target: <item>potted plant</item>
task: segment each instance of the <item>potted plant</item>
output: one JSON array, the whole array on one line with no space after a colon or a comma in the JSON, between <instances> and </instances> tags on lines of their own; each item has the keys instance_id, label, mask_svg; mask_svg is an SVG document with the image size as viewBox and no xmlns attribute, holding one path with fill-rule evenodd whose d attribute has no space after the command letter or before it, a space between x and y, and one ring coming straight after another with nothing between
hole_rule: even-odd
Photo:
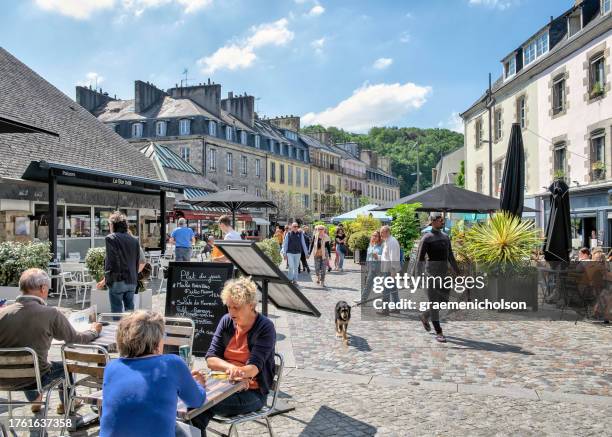
<instances>
[{"instance_id":1,"label":"potted plant","mask_svg":"<svg viewBox=\"0 0 612 437\"><path fill-rule=\"evenodd\" d=\"M603 85L601 82L597 81L592 86L590 94L590 97L593 98L597 97L603 94L604 90Z\"/></svg>"},{"instance_id":2,"label":"potted plant","mask_svg":"<svg viewBox=\"0 0 612 437\"><path fill-rule=\"evenodd\" d=\"M348 240L348 244L349 248L353 251L354 255L354 262L361 264L366 263L367 251L369 245L370 237L371 232L367 231L359 231L352 234L351 235Z\"/></svg>"},{"instance_id":3,"label":"potted plant","mask_svg":"<svg viewBox=\"0 0 612 437\"><path fill-rule=\"evenodd\" d=\"M553 175L553 179L556 180L562 180L564 181L566 176L564 171L562 170L556 170Z\"/></svg>"},{"instance_id":4,"label":"potted plant","mask_svg":"<svg viewBox=\"0 0 612 437\"><path fill-rule=\"evenodd\" d=\"M89 249L86 255L85 259L85 263L88 270L93 279L97 282L101 281L104 275L105 248L100 247L98 248L93 248Z\"/></svg>"},{"instance_id":5,"label":"potted plant","mask_svg":"<svg viewBox=\"0 0 612 437\"><path fill-rule=\"evenodd\" d=\"M469 256L476 264L477 268L488 275L486 292L489 298L497 301L503 298L512 301L524 301L535 311L538 305L537 270L532 267L530 262L531 254L541 243L538 232L533 222L529 221L523 221L518 217L506 212L498 212L486 222L475 225L465 234L465 247Z\"/></svg>"},{"instance_id":6,"label":"potted plant","mask_svg":"<svg viewBox=\"0 0 612 437\"><path fill-rule=\"evenodd\" d=\"M30 243L8 242L2 242L0 245L0 298L15 299L19 293L18 285L20 276L26 269L33 268L47 269L51 256L49 243Z\"/></svg>"},{"instance_id":7,"label":"potted plant","mask_svg":"<svg viewBox=\"0 0 612 437\"><path fill-rule=\"evenodd\" d=\"M592 163L592 166L593 176L595 180L599 180L603 179L605 172L605 168L606 170L605 164L601 161L596 161Z\"/></svg>"},{"instance_id":8,"label":"potted plant","mask_svg":"<svg viewBox=\"0 0 612 437\"><path fill-rule=\"evenodd\" d=\"M280 247L276 240L272 239L265 239L260 242L255 243L267 256L276 266L280 265L282 261L282 257L280 253Z\"/></svg>"}]
</instances>

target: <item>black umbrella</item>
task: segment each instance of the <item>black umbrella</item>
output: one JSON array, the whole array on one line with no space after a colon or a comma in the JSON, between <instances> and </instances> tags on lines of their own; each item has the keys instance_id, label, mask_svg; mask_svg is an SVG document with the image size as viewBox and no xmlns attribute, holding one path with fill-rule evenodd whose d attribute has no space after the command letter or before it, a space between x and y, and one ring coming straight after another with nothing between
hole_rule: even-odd
<instances>
[{"instance_id":1,"label":"black umbrella","mask_svg":"<svg viewBox=\"0 0 612 437\"><path fill-rule=\"evenodd\" d=\"M550 199L551 208L546 230L546 237L543 249L545 260L550 261L565 262L569 262L570 251L572 250L571 243L570 204L569 193L569 188L562 180L557 180L547 189L551 192Z\"/></svg>"},{"instance_id":2,"label":"black umbrella","mask_svg":"<svg viewBox=\"0 0 612 437\"><path fill-rule=\"evenodd\" d=\"M276 208L275 202L268 200L245 192L237 189L230 189L200 197L189 199L184 199L183 202L204 207L220 207L228 209L232 215L232 226L235 227L235 217L236 211L245 208Z\"/></svg>"},{"instance_id":3,"label":"black umbrella","mask_svg":"<svg viewBox=\"0 0 612 437\"><path fill-rule=\"evenodd\" d=\"M501 192L500 209L508 212L516 216L521 217L523 212L524 204L525 176L525 157L521 129L519 123L513 123L512 125L501 185Z\"/></svg>"},{"instance_id":4,"label":"black umbrella","mask_svg":"<svg viewBox=\"0 0 612 437\"><path fill-rule=\"evenodd\" d=\"M402 198L379 207L372 209L372 211L376 211L387 210L399 204L408 204L419 203L422 205L417 211L433 211L474 213L475 212L486 213L499 210L499 199L476 192L464 189L452 184L442 184ZM535 211L529 208L524 209L528 211Z\"/></svg>"}]
</instances>

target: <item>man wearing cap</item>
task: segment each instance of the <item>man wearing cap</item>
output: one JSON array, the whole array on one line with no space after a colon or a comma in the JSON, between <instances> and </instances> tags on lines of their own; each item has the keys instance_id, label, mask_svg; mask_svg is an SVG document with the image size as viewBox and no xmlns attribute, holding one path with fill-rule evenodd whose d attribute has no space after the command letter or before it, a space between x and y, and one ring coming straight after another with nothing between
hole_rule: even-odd
<instances>
[{"instance_id":1,"label":"man wearing cap","mask_svg":"<svg viewBox=\"0 0 612 437\"><path fill-rule=\"evenodd\" d=\"M187 222L185 218L180 218L178 221L178 227L171 233L171 243L175 243L175 261L191 261L192 248L195 243L195 235L192 229L187 226Z\"/></svg>"},{"instance_id":2,"label":"man wearing cap","mask_svg":"<svg viewBox=\"0 0 612 437\"><path fill-rule=\"evenodd\" d=\"M443 214L438 212L432 212L429 217L431 230L422 235L417 254L417 275L420 276L424 266L427 276L432 277L441 277L443 280L430 281L428 289L428 299L430 303L437 302L448 302L450 290L444 287L444 279L448 274L448 265L450 265L456 275L460 272L452 250L450 239L442 230L445 222ZM429 322L430 318L436 333L436 340L440 342L446 342L439 320L439 309L431 308L421 314L421 320L426 331L430 332L431 328Z\"/></svg>"}]
</instances>

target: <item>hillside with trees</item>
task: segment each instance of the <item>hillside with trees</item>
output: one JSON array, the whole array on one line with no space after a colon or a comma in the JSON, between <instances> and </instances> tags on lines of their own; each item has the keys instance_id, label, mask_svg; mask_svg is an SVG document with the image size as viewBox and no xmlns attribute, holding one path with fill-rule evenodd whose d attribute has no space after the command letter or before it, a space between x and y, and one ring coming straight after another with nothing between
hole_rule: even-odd
<instances>
[{"instance_id":1,"label":"hillside with trees","mask_svg":"<svg viewBox=\"0 0 612 437\"><path fill-rule=\"evenodd\" d=\"M358 143L364 149L372 149L383 155L391 158L393 174L399 177L401 195L404 196L416 192L416 149L413 145L418 141L419 149L421 180L420 178L421 190L430 187L432 183L432 171L442 155L449 153L463 146L464 138L462 134L450 130L437 128L429 129L412 128L380 127L371 128L367 134L354 134L335 127L325 128L319 125L312 125L301 129L305 134L324 131L329 133L333 142L337 143L353 141Z\"/></svg>"}]
</instances>

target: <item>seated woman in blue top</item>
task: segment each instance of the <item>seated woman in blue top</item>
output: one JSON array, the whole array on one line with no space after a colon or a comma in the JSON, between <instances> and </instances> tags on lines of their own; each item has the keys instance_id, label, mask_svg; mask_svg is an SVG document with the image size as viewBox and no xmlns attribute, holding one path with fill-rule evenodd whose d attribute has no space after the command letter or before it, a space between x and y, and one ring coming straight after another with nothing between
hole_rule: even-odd
<instances>
[{"instance_id":1,"label":"seated woman in blue top","mask_svg":"<svg viewBox=\"0 0 612 437\"><path fill-rule=\"evenodd\" d=\"M106 367L104 374L100 433L101 437L125 437L175 436L176 424L177 398L181 399L190 409L201 406L206 398L204 376L197 371L191 372L181 358L175 355L162 355L164 340L164 319L160 314L149 311L137 311L121 319L117 333L117 343L121 358L111 361Z\"/></svg>"},{"instance_id":2,"label":"seated woman in blue top","mask_svg":"<svg viewBox=\"0 0 612 437\"><path fill-rule=\"evenodd\" d=\"M227 282L221 294L222 301L227 306L229 313L223 316L217 327L206 356L208 368L212 370L225 372L229 379L248 379L249 389L234 394L192 420L192 424L204 431L213 415L232 416L256 411L264 406L274 375L274 361L276 334L272 321L256 311L257 297L257 287L250 278L241 278Z\"/></svg>"}]
</instances>

